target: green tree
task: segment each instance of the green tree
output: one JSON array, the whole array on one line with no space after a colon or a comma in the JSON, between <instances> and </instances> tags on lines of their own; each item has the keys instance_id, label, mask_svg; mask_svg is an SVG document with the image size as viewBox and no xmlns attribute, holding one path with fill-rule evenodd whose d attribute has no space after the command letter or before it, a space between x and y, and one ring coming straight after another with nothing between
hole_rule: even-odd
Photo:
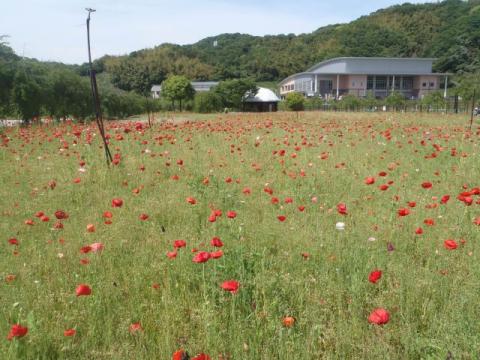
<instances>
[{"instance_id":1,"label":"green tree","mask_svg":"<svg viewBox=\"0 0 480 360\"><path fill-rule=\"evenodd\" d=\"M302 111L304 110L305 102L305 97L301 94L296 92L292 92L288 94L287 95L285 101L287 109L291 111Z\"/></svg>"},{"instance_id":2,"label":"green tree","mask_svg":"<svg viewBox=\"0 0 480 360\"><path fill-rule=\"evenodd\" d=\"M371 111L373 111L377 108L379 103L377 99L375 97L372 91L369 91L365 97L361 99L361 104L366 108Z\"/></svg>"},{"instance_id":3,"label":"green tree","mask_svg":"<svg viewBox=\"0 0 480 360\"><path fill-rule=\"evenodd\" d=\"M405 99L404 95L397 91L394 91L390 93L390 94L385 100L385 104L390 107L397 111L401 106L405 105L405 103L406 99Z\"/></svg>"},{"instance_id":4,"label":"green tree","mask_svg":"<svg viewBox=\"0 0 480 360\"><path fill-rule=\"evenodd\" d=\"M465 101L472 101L474 93L477 100L480 99L480 72L476 72L478 73L465 74L459 77L458 85L455 90L456 94L458 94Z\"/></svg>"},{"instance_id":5,"label":"green tree","mask_svg":"<svg viewBox=\"0 0 480 360\"><path fill-rule=\"evenodd\" d=\"M212 91L206 92L200 92L195 94L194 101L194 111L200 113L211 113L221 111L224 106L222 99L218 94Z\"/></svg>"},{"instance_id":6,"label":"green tree","mask_svg":"<svg viewBox=\"0 0 480 360\"><path fill-rule=\"evenodd\" d=\"M58 119L70 116L82 120L92 113L92 104L89 81L85 78L79 76L72 71L64 69L59 69L49 73L47 80L45 109L49 115Z\"/></svg>"},{"instance_id":7,"label":"green tree","mask_svg":"<svg viewBox=\"0 0 480 360\"><path fill-rule=\"evenodd\" d=\"M250 79L236 79L232 80L228 80L220 82L214 89L213 91L220 96L225 107L231 108L239 110L242 109L243 102L247 93L253 96L255 96L258 91L258 89L254 81Z\"/></svg>"},{"instance_id":8,"label":"green tree","mask_svg":"<svg viewBox=\"0 0 480 360\"><path fill-rule=\"evenodd\" d=\"M184 76L173 75L166 79L162 84L162 96L172 102L172 105L175 109L175 102L178 101L180 111L182 111L182 102L188 100L193 99L195 92L189 80Z\"/></svg>"},{"instance_id":9,"label":"green tree","mask_svg":"<svg viewBox=\"0 0 480 360\"><path fill-rule=\"evenodd\" d=\"M361 105L362 103L360 99L354 95L350 94L345 95L341 97L343 98L339 101L339 107L345 110L350 110L354 111L358 109Z\"/></svg>"},{"instance_id":10,"label":"green tree","mask_svg":"<svg viewBox=\"0 0 480 360\"><path fill-rule=\"evenodd\" d=\"M428 106L429 109L435 108L436 109L442 109L446 106L446 102L444 98L443 93L440 91L434 91L436 92L431 92L423 97L422 102L422 104Z\"/></svg>"},{"instance_id":11,"label":"green tree","mask_svg":"<svg viewBox=\"0 0 480 360\"><path fill-rule=\"evenodd\" d=\"M14 77L12 93L12 100L21 118L28 121L40 116L45 97L44 86L38 73L36 67L23 64L16 72Z\"/></svg>"},{"instance_id":12,"label":"green tree","mask_svg":"<svg viewBox=\"0 0 480 360\"><path fill-rule=\"evenodd\" d=\"M6 36L0 36L0 116L11 115L12 111L10 98L15 74L15 64L18 59L6 41Z\"/></svg>"}]
</instances>

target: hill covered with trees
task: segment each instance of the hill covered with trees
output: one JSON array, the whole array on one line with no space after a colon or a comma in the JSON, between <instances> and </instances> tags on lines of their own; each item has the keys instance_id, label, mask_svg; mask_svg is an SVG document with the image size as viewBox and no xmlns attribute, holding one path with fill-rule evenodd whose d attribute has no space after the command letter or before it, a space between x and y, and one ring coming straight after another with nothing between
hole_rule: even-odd
<instances>
[{"instance_id":1,"label":"hill covered with trees","mask_svg":"<svg viewBox=\"0 0 480 360\"><path fill-rule=\"evenodd\" d=\"M120 88L145 93L153 83L160 83L170 74L183 75L196 80L218 80L250 77L258 81L278 81L294 73L303 71L318 62L332 57L349 56L433 57L438 58L435 70L443 72L462 73L472 73L480 70L480 0L448 0L438 3L397 5L377 11L347 24L339 24L323 27L310 34L266 36L262 37L242 34L224 34L202 40L195 44L182 46L170 44L164 44L154 48L134 52L126 56L101 58L97 61L98 67L111 74L113 83Z\"/></svg>"}]
</instances>

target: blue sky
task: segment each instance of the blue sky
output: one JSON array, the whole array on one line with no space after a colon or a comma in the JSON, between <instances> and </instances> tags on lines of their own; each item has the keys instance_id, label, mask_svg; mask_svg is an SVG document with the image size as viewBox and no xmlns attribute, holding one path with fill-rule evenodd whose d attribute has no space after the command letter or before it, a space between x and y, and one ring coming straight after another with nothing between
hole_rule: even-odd
<instances>
[{"instance_id":1,"label":"blue sky","mask_svg":"<svg viewBox=\"0 0 480 360\"><path fill-rule=\"evenodd\" d=\"M61 61L67 63L83 63L86 59L85 20L86 16L85 7L92 7L98 10L92 18L92 43L94 59L107 54L118 55L168 42L182 44L193 43L206 37L226 33L238 32L256 35L310 32L325 25L350 21L379 9L402 2L402 0L377 0L373 1L335 0L324 1L316 0L184 0L0 0L0 34L8 34L10 44L18 54L43 60ZM410 0L411 3L422 3L428 1L422 0Z\"/></svg>"}]
</instances>

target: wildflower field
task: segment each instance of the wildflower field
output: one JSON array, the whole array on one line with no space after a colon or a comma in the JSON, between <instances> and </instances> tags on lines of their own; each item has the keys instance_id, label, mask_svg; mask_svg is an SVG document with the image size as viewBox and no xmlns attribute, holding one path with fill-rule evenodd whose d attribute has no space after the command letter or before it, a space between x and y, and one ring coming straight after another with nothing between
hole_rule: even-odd
<instances>
[{"instance_id":1,"label":"wildflower field","mask_svg":"<svg viewBox=\"0 0 480 360\"><path fill-rule=\"evenodd\" d=\"M0 129L0 336L1 359L369 359L477 359L480 355L480 168L478 123L469 131L466 117L422 114L280 113L215 115L148 126L137 122L108 122L106 126L115 163L107 168L102 142L95 125L70 123Z\"/></svg>"}]
</instances>

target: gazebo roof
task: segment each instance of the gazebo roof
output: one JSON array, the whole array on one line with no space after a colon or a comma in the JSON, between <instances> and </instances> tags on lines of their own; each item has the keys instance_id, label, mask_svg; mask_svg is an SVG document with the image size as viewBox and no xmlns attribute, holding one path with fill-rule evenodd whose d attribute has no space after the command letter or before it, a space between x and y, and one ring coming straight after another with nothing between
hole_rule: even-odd
<instances>
[{"instance_id":1,"label":"gazebo roof","mask_svg":"<svg viewBox=\"0 0 480 360\"><path fill-rule=\"evenodd\" d=\"M251 94L247 94L246 97L245 102L279 102L280 100L276 94L271 90L266 88L260 87L259 86L257 94L255 96L251 96Z\"/></svg>"}]
</instances>

